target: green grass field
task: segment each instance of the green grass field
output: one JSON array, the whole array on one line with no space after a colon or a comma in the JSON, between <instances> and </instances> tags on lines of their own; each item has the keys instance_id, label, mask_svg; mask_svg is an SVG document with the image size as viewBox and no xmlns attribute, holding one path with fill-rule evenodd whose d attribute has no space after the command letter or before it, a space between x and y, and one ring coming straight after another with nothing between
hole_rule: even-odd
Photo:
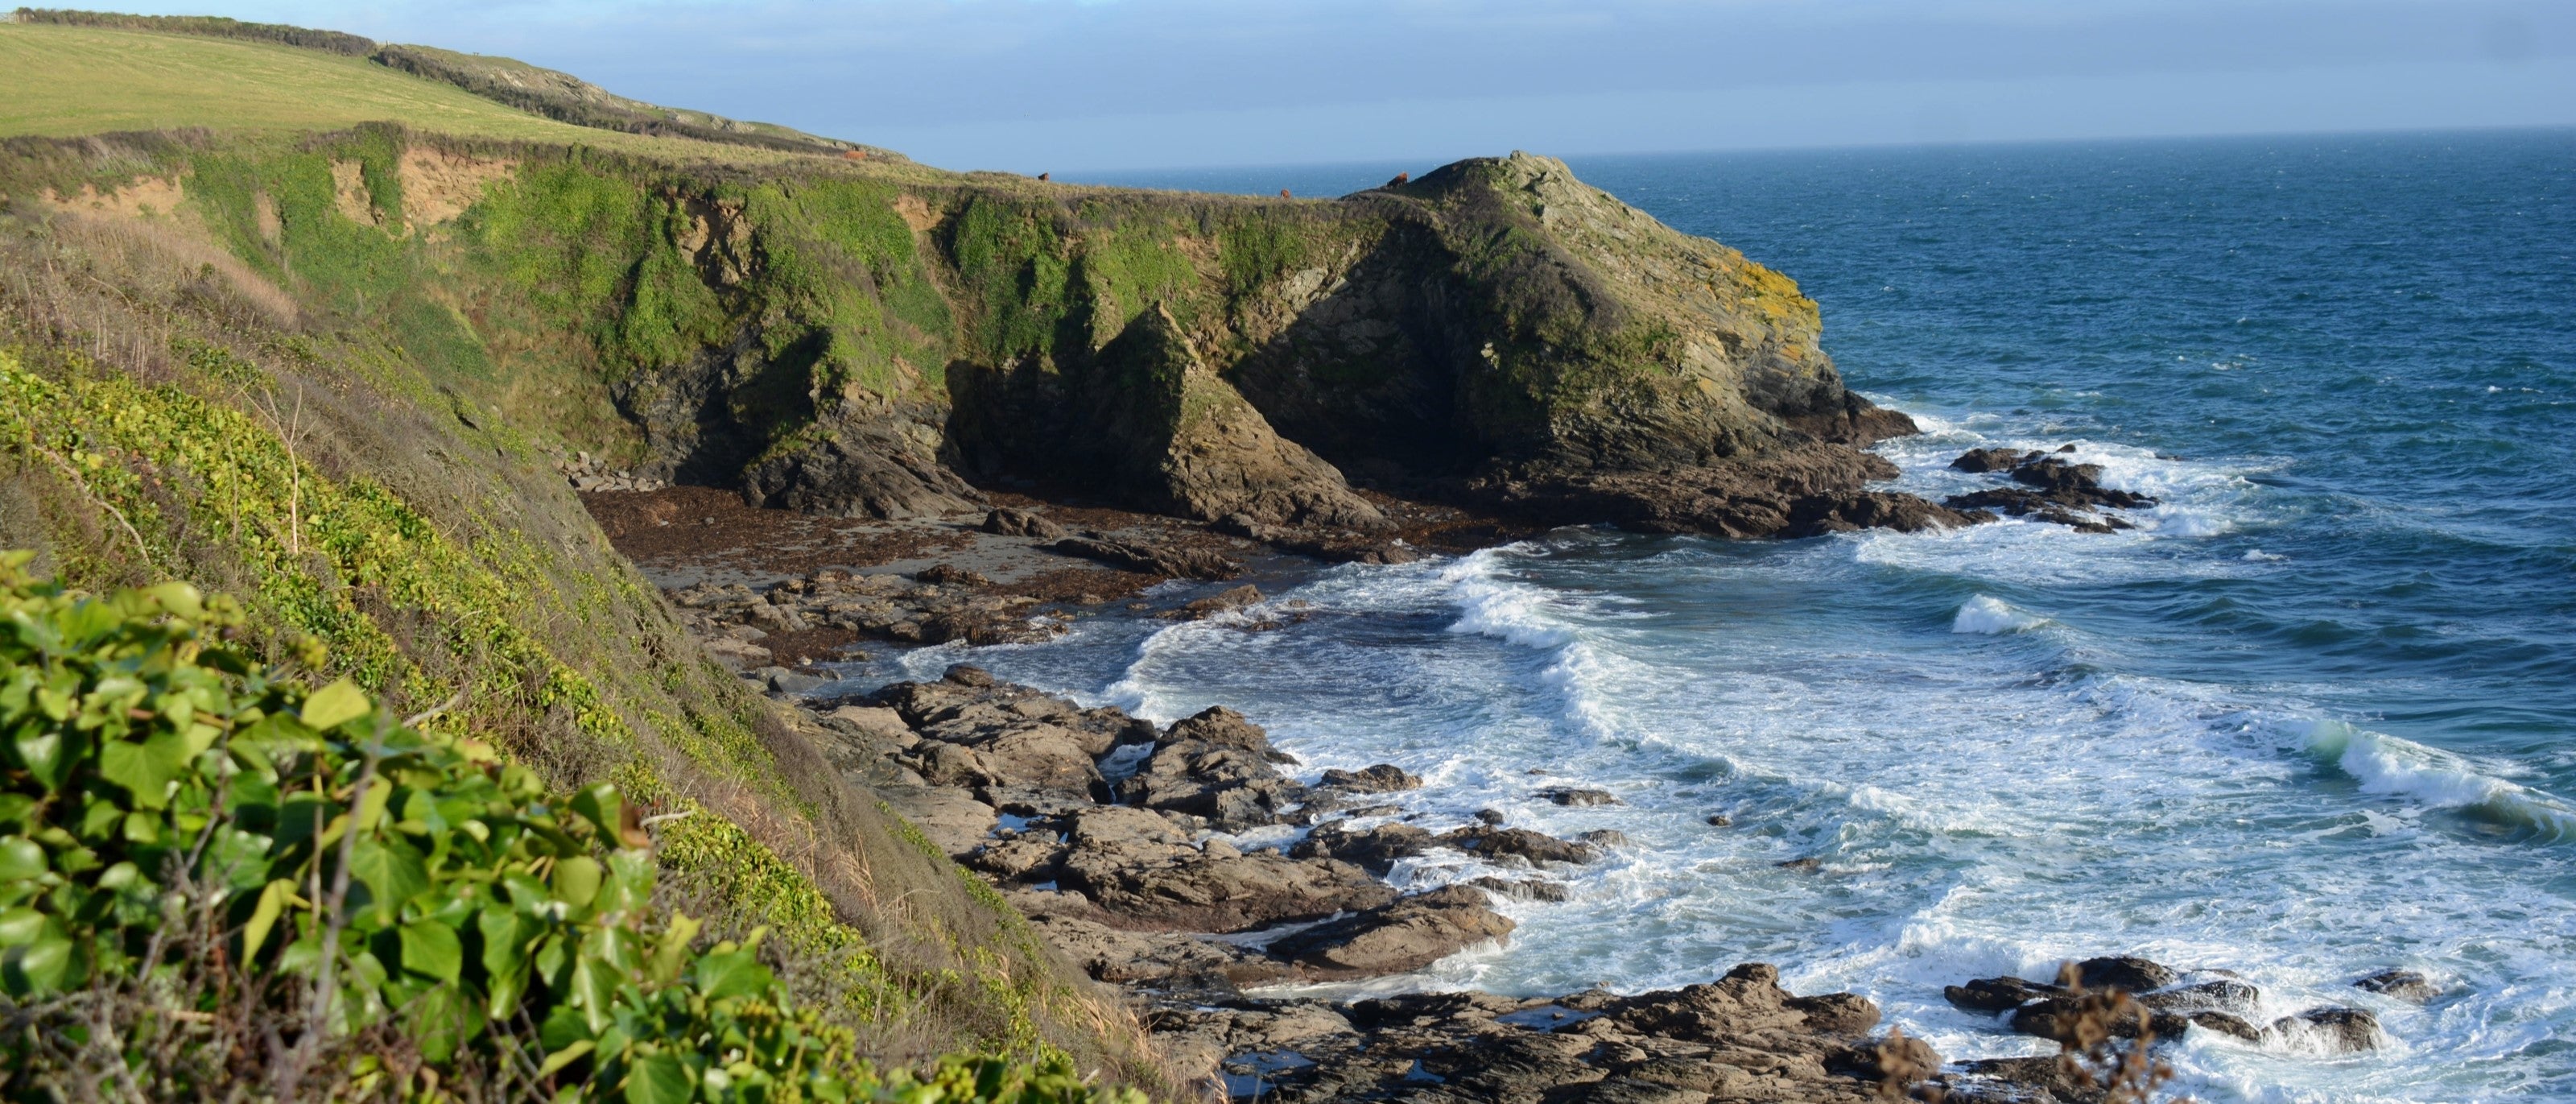
<instances>
[{"instance_id":1,"label":"green grass field","mask_svg":"<svg viewBox=\"0 0 2576 1104\"><path fill-rule=\"evenodd\" d=\"M460 136L586 145L669 158L757 162L814 157L581 127L524 113L444 85L387 69L360 58L258 43L137 31L0 23L0 136L75 136L107 132L202 127L227 131L295 132L339 129L365 122L397 121L418 129Z\"/></svg>"}]
</instances>

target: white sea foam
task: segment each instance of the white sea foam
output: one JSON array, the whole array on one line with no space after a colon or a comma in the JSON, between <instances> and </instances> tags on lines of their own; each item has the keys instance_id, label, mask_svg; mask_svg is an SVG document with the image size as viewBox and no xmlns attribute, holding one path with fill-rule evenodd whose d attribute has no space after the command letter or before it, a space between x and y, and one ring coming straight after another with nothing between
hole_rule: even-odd
<instances>
[{"instance_id":1,"label":"white sea foam","mask_svg":"<svg viewBox=\"0 0 2576 1104\"><path fill-rule=\"evenodd\" d=\"M2330 763L2360 783L2362 791L2409 798L2435 808L2458 810L2511 826L2528 828L2552 840L2576 839L2576 809L2554 796L2489 774L2461 756L2404 739L2329 719L2311 723L2305 741L2310 754Z\"/></svg>"},{"instance_id":2,"label":"white sea foam","mask_svg":"<svg viewBox=\"0 0 2576 1104\"><path fill-rule=\"evenodd\" d=\"M1958 634L1999 635L2020 632L2048 623L2048 618L2023 611L1991 596L1978 595L1962 605L1953 619L1951 632Z\"/></svg>"}]
</instances>

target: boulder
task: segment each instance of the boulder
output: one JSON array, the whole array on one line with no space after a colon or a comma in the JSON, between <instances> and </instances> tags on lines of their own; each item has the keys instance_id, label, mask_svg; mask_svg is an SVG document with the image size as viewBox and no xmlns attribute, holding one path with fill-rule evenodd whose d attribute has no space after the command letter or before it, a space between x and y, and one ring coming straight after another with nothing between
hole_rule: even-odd
<instances>
[{"instance_id":1,"label":"boulder","mask_svg":"<svg viewBox=\"0 0 2576 1104\"><path fill-rule=\"evenodd\" d=\"M2355 980L2352 984L2358 988L2409 1003L2426 1004L2440 997L2444 991L2441 986L2420 972L2402 969L2389 969Z\"/></svg>"},{"instance_id":2,"label":"boulder","mask_svg":"<svg viewBox=\"0 0 2576 1104\"><path fill-rule=\"evenodd\" d=\"M2378 1049L2385 1035L2376 1016L2367 1010L2341 1007L2325 1007L2312 1009L2276 1020L2268 1033L2299 1045L2316 1047L2329 1054L2356 1053Z\"/></svg>"},{"instance_id":3,"label":"boulder","mask_svg":"<svg viewBox=\"0 0 2576 1104\"><path fill-rule=\"evenodd\" d=\"M979 848L998 823L998 818L992 809L960 791L942 786L888 791L879 794L895 812L911 823L945 853L953 857L965 856Z\"/></svg>"},{"instance_id":4,"label":"boulder","mask_svg":"<svg viewBox=\"0 0 2576 1104\"><path fill-rule=\"evenodd\" d=\"M1577 807L1621 804L1618 798L1607 790L1566 787L1551 787L1537 792L1534 796L1560 806L1573 806Z\"/></svg>"},{"instance_id":5,"label":"boulder","mask_svg":"<svg viewBox=\"0 0 2576 1104\"><path fill-rule=\"evenodd\" d=\"M2080 983L2087 989L2114 988L2136 994L2167 987L2179 980L2180 974L2168 967L2136 956L2107 956L2088 959L2076 964Z\"/></svg>"},{"instance_id":6,"label":"boulder","mask_svg":"<svg viewBox=\"0 0 2576 1104\"><path fill-rule=\"evenodd\" d=\"M2039 458L2041 454L2005 448L1986 448L1970 450L1951 461L1948 467L1965 472L1982 473L2005 471L2025 461Z\"/></svg>"},{"instance_id":7,"label":"boulder","mask_svg":"<svg viewBox=\"0 0 2576 1104\"><path fill-rule=\"evenodd\" d=\"M2029 1001L2064 994L2060 986L2034 982L2014 976L2003 976L1995 978L1971 980L1964 985L1944 987L1944 997L1950 1004L1964 1010L1988 1013L1999 1013L2009 1011Z\"/></svg>"}]
</instances>

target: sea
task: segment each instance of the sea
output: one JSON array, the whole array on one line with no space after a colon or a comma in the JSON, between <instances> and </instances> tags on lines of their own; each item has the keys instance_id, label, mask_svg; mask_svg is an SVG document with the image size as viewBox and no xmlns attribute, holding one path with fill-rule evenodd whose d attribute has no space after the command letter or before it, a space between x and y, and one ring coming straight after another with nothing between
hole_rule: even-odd
<instances>
[{"instance_id":1,"label":"sea","mask_svg":"<svg viewBox=\"0 0 2576 1104\"><path fill-rule=\"evenodd\" d=\"M1571 158L1577 175L1679 229L1717 239L1790 276L1822 306L1826 347L1854 389L1913 416L1924 432L1876 447L1903 471L1893 487L1936 497L1988 482L1946 468L1967 448L2073 449L2111 485L2157 497L2114 536L2015 519L1956 531L1737 542L1572 527L1509 546L1400 566L1265 567L1266 613L1307 604L1289 628L1098 617L1054 644L973 650L998 675L1168 720L1220 703L1262 722L1308 773L1391 761L1427 779L1410 806L1436 829L1488 808L1552 834L1614 828L1632 842L1566 877L1569 901L1501 905L1520 925L1509 941L1387 985L1553 995L1598 985L1625 992L1711 981L1738 961L1776 962L1793 991L1857 991L1951 1060L2054 1052L1942 1000L1942 986L2004 973L2047 980L2066 959L2134 953L2186 970L2232 970L2262 990L2261 1021L2328 1004L2376 1012L2387 1045L2355 1056L2192 1033L2170 1050L2175 1092L2203 1101L2576 1101L2576 131L2527 131ZM1101 183L1254 193L1342 194L1422 164L1098 174ZM2354 989L2353 979L2388 967L2423 971L2446 991L2424 1007ZM1488 872L1448 853L1399 866L1399 881L1425 887ZM931 677L963 654L941 647L881 661L884 673ZM1619 804L1561 808L1535 794L1554 785L1610 790Z\"/></svg>"}]
</instances>

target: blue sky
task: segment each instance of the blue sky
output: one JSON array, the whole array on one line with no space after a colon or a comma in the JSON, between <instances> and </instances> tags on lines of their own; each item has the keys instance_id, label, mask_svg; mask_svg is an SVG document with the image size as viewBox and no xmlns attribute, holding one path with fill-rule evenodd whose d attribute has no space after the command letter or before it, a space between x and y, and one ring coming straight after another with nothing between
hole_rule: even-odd
<instances>
[{"instance_id":1,"label":"blue sky","mask_svg":"<svg viewBox=\"0 0 2576 1104\"><path fill-rule=\"evenodd\" d=\"M522 59L571 72L627 95L876 143L946 167L1058 172L1219 165L1446 159L1518 148L1567 155L1718 149L2576 124L2576 3L2565 0L1724 0L800 0L209 1L139 8L298 23Z\"/></svg>"}]
</instances>

